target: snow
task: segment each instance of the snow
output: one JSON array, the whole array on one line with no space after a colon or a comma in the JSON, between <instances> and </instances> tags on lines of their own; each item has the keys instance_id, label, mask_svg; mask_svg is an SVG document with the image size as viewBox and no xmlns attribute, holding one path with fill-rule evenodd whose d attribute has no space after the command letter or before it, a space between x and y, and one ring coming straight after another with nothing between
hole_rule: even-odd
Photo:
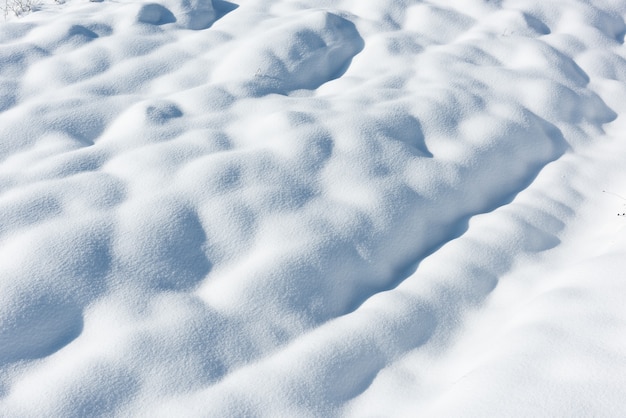
<instances>
[{"instance_id":1,"label":"snow","mask_svg":"<svg viewBox=\"0 0 626 418\"><path fill-rule=\"evenodd\" d=\"M626 4L616 0L467 0L463 2L392 0L236 0L71 1L39 5L32 13L0 21L0 416L23 417L56 416L372 416L620 416L626 384L626 281L626 165L626 46Z\"/></svg>"}]
</instances>

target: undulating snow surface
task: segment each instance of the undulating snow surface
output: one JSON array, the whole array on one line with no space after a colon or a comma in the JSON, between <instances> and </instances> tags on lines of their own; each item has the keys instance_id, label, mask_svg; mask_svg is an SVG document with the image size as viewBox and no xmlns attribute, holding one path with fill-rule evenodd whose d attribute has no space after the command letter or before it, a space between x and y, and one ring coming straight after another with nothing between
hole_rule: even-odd
<instances>
[{"instance_id":1,"label":"undulating snow surface","mask_svg":"<svg viewBox=\"0 0 626 418\"><path fill-rule=\"evenodd\" d=\"M237 0L73 1L0 22L0 417L164 416L267 417L393 416L472 417L521 416L619 416L626 409L626 218L617 215L626 212L626 2L617 0Z\"/></svg>"}]
</instances>

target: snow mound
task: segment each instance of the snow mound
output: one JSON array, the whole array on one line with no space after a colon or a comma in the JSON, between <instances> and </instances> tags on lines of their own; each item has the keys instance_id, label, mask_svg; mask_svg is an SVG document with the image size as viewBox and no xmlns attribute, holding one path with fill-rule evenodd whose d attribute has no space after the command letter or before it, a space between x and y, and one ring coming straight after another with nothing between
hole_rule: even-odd
<instances>
[{"instance_id":1,"label":"snow mound","mask_svg":"<svg viewBox=\"0 0 626 418\"><path fill-rule=\"evenodd\" d=\"M337 15L324 11L302 12L285 22L280 20L273 26L271 20L260 34L253 32L236 44L213 71L211 80L215 83L238 82L247 84L258 91L284 93L301 89L314 89L327 82L340 76L348 66L351 60L362 48L363 41L353 23Z\"/></svg>"},{"instance_id":2,"label":"snow mound","mask_svg":"<svg viewBox=\"0 0 626 418\"><path fill-rule=\"evenodd\" d=\"M175 22L182 27L187 29L198 30L206 29L215 21L216 13L211 0L164 0L160 3L152 3L142 4L137 15L137 21L140 22L155 25L160 25Z\"/></svg>"}]
</instances>

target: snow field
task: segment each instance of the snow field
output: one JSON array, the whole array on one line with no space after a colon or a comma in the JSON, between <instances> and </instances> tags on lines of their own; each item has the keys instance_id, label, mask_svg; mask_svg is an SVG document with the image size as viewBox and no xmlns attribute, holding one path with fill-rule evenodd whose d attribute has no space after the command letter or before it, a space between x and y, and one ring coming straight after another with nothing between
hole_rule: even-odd
<instances>
[{"instance_id":1,"label":"snow field","mask_svg":"<svg viewBox=\"0 0 626 418\"><path fill-rule=\"evenodd\" d=\"M619 410L624 348L620 333L624 317L618 298L623 263L623 228L615 214L623 202L601 190L623 193L622 135L626 74L624 42L626 7L615 1L469 1L454 6L441 1L243 1L193 1L66 3L0 25L0 416L340 416L447 416L616 414Z\"/></svg>"}]
</instances>

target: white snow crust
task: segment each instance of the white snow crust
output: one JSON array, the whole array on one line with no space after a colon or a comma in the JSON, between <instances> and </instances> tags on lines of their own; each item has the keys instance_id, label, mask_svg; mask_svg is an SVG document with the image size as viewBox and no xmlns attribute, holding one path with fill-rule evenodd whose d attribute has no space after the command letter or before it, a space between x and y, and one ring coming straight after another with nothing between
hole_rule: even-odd
<instances>
[{"instance_id":1,"label":"white snow crust","mask_svg":"<svg viewBox=\"0 0 626 418\"><path fill-rule=\"evenodd\" d=\"M626 408L626 142L626 2L615 0L213 0L101 1L71 0L62 4L43 4L30 14L0 21L0 417L144 416L149 417L525 417L622 416Z\"/></svg>"}]
</instances>

